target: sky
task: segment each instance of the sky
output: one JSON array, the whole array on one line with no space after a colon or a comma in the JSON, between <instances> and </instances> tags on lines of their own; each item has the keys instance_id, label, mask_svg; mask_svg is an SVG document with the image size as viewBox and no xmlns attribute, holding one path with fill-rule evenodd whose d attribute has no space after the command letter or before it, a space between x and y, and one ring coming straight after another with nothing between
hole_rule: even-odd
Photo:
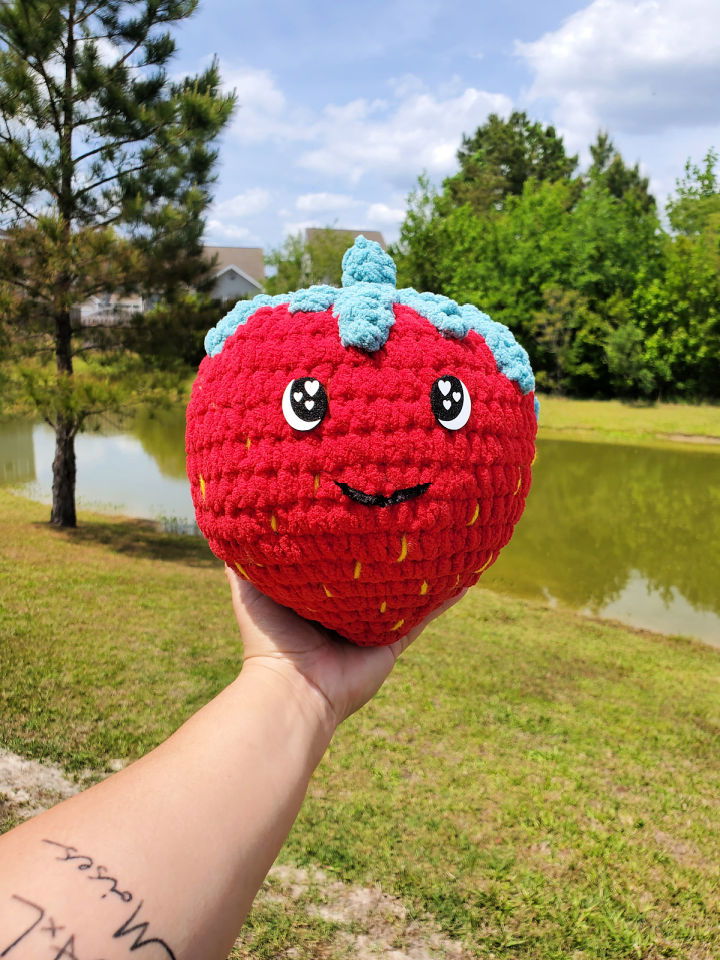
<instances>
[{"instance_id":1,"label":"sky","mask_svg":"<svg viewBox=\"0 0 720 960\"><path fill-rule=\"evenodd\" d=\"M214 205L209 212L206 241L217 245L277 247L287 235L312 225L381 230L389 241L397 237L408 194L423 171L438 185L457 169L456 152L464 133L472 133L493 112L506 116L515 108L559 130L569 151L587 163L588 147L600 128L607 130L628 163L639 162L662 206L689 157L698 163L712 145L720 150L720 0L502 0L364 0L363 4L331 0L202 0L198 12L175 32L179 50L172 69L179 74L196 73L217 55L225 87L237 91L238 107L222 138Z\"/></svg>"}]
</instances>

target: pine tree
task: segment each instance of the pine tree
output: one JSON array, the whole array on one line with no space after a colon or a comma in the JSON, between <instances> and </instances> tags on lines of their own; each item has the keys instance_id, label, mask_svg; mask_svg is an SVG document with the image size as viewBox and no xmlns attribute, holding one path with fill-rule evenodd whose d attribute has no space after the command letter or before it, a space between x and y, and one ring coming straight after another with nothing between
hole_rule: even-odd
<instances>
[{"instance_id":1,"label":"pine tree","mask_svg":"<svg viewBox=\"0 0 720 960\"><path fill-rule=\"evenodd\" d=\"M620 153L615 147L607 132L599 131L595 143L590 146L592 163L588 171L587 178L590 183L601 182L616 199L628 202L640 213L653 213L657 202L649 190L649 179L641 175L638 163L631 167L626 165Z\"/></svg>"},{"instance_id":2,"label":"pine tree","mask_svg":"<svg viewBox=\"0 0 720 960\"><path fill-rule=\"evenodd\" d=\"M15 340L49 345L56 369L51 377L45 367L27 374L27 394L56 432L51 523L75 527L75 436L92 413L118 405L122 395L101 381L76 376L74 359L91 346L109 347L108 338L81 329L72 309L95 293L134 290L163 294L195 279L207 269L201 258L203 219L217 155L212 143L231 116L235 96L223 93L216 62L199 75L173 81L166 70L177 48L169 28L192 16L199 0L8 0L0 6L0 226L6 229L0 261L0 303L5 317L17 320Z\"/></svg>"}]
</instances>

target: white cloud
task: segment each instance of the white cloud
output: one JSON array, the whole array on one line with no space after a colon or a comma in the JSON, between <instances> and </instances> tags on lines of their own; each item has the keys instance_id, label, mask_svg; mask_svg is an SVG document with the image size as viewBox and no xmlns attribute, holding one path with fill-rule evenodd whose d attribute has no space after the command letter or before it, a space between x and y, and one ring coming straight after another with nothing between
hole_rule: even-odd
<instances>
[{"instance_id":1,"label":"white cloud","mask_svg":"<svg viewBox=\"0 0 720 960\"><path fill-rule=\"evenodd\" d=\"M206 238L209 242L220 239L235 240L243 240L247 245L258 241L248 228L225 223L217 219L210 219L207 223L205 232Z\"/></svg>"},{"instance_id":2,"label":"white cloud","mask_svg":"<svg viewBox=\"0 0 720 960\"><path fill-rule=\"evenodd\" d=\"M507 114L513 104L504 94L493 94L470 87L455 95L442 96L413 84L407 76L395 88L395 101L358 99L342 106L328 105L315 125L314 136L315 146L300 155L301 166L329 175L342 175L355 184L369 172L382 176L397 184L409 185L423 168L433 175L443 175L452 171L462 134L472 132L485 121L490 112Z\"/></svg>"},{"instance_id":3,"label":"white cloud","mask_svg":"<svg viewBox=\"0 0 720 960\"><path fill-rule=\"evenodd\" d=\"M105 66L113 65L124 53L124 49L115 44L107 38L101 37L95 41L100 62Z\"/></svg>"},{"instance_id":4,"label":"white cloud","mask_svg":"<svg viewBox=\"0 0 720 960\"><path fill-rule=\"evenodd\" d=\"M323 192L317 193L310 193L299 196L296 201L296 205L297 209L308 213L330 211L354 207L359 205L359 202L349 195Z\"/></svg>"},{"instance_id":5,"label":"white cloud","mask_svg":"<svg viewBox=\"0 0 720 960\"><path fill-rule=\"evenodd\" d=\"M395 227L404 220L406 211L399 207L392 207L387 204L378 202L370 205L367 210L366 216L369 223L375 225Z\"/></svg>"},{"instance_id":6,"label":"white cloud","mask_svg":"<svg viewBox=\"0 0 720 960\"><path fill-rule=\"evenodd\" d=\"M252 216L264 210L270 205L271 193L265 189L256 187L251 188L228 199L215 204L213 208L213 214L218 217L228 218Z\"/></svg>"},{"instance_id":7,"label":"white cloud","mask_svg":"<svg viewBox=\"0 0 720 960\"><path fill-rule=\"evenodd\" d=\"M554 100L556 121L568 132L573 147L592 138L600 125L621 133L645 135L679 127L693 127L720 121L720 4L715 0L596 0L567 19L560 28L531 43L516 43L516 52L525 57L534 74L529 98Z\"/></svg>"},{"instance_id":8,"label":"white cloud","mask_svg":"<svg viewBox=\"0 0 720 960\"><path fill-rule=\"evenodd\" d=\"M295 163L307 169L355 184L369 173L384 178L407 189L423 169L436 176L451 173L462 134L472 132L493 112L508 114L513 103L508 96L462 86L456 77L450 77L434 91L419 78L409 75L390 81L388 99L359 98L340 104L329 104L320 112L311 112L288 102L269 71L244 67L236 70L223 68L227 88L237 89L240 104L229 135L245 141L259 142L274 141L287 150L289 143L307 144L306 148L294 151Z\"/></svg>"},{"instance_id":9,"label":"white cloud","mask_svg":"<svg viewBox=\"0 0 720 960\"><path fill-rule=\"evenodd\" d=\"M229 132L231 136L247 142L260 142L271 139L303 139L303 128L299 111L291 115L285 95L276 84L269 70L247 66L233 68L224 62L220 66L224 90L233 91L237 94L237 106Z\"/></svg>"}]
</instances>

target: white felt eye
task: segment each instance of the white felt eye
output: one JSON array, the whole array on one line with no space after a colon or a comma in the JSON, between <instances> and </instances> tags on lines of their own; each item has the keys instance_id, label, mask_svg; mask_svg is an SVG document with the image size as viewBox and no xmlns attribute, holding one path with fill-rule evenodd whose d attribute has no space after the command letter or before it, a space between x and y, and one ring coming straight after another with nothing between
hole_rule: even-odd
<instances>
[{"instance_id":1,"label":"white felt eye","mask_svg":"<svg viewBox=\"0 0 720 960\"><path fill-rule=\"evenodd\" d=\"M309 431L318 426L327 413L328 407L327 394L324 387L318 380L308 377L304 377L290 381L285 389L282 400L282 410L286 420L293 429L304 431Z\"/></svg>"},{"instance_id":2,"label":"white felt eye","mask_svg":"<svg viewBox=\"0 0 720 960\"><path fill-rule=\"evenodd\" d=\"M449 430L457 430L465 426L468 421L471 410L471 402L469 392L463 382L457 377L450 375L445 375L434 382L430 392L430 399L432 410L439 424Z\"/></svg>"}]
</instances>

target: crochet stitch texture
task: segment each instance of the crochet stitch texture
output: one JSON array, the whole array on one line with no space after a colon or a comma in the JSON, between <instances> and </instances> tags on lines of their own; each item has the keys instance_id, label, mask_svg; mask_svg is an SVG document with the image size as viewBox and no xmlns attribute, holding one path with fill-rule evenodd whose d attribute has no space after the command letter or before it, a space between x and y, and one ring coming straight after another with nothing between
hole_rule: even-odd
<instances>
[{"instance_id":1,"label":"crochet stitch texture","mask_svg":"<svg viewBox=\"0 0 720 960\"><path fill-rule=\"evenodd\" d=\"M522 512L530 486L536 428L534 381L527 355L508 329L474 308L435 294L395 288L395 264L379 245L360 236L343 258L343 288L318 285L295 293L240 302L206 337L207 357L202 361L187 411L187 466L198 523L215 554L276 601L362 645L391 644L449 598L477 581L496 559Z\"/></svg>"}]
</instances>

